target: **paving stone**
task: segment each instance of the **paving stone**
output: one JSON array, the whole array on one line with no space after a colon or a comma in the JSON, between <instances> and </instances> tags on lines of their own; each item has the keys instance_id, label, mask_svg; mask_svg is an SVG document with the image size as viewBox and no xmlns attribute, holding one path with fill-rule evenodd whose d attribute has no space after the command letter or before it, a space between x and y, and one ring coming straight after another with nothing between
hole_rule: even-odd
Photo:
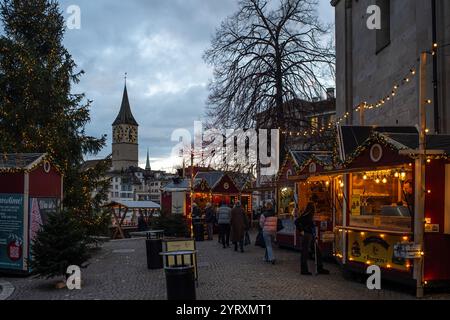
<instances>
[{"instance_id":1,"label":"paving stone","mask_svg":"<svg viewBox=\"0 0 450 320\"><path fill-rule=\"evenodd\" d=\"M215 241L197 242L199 274L199 286L197 290L197 298L203 300L256 300L260 299L291 300L336 299L343 300L366 299L415 299L410 293L405 291L388 289L378 292L370 292L364 284L344 279L338 265L332 264L324 264L332 273L328 276L306 277L300 275L300 254L297 252L273 247L278 264L274 265L263 262L264 250L253 245L246 247L244 253L236 252L232 249L224 249ZM8 299L27 300L149 300L166 300L166 287L164 270L147 270L145 239L133 239L123 241L111 241L104 244L101 250L96 251L88 268L82 270L82 290L54 289L55 280L48 280L28 278L0 278L0 283L6 279L15 289ZM430 299L450 299L450 293L426 296Z\"/></svg>"}]
</instances>

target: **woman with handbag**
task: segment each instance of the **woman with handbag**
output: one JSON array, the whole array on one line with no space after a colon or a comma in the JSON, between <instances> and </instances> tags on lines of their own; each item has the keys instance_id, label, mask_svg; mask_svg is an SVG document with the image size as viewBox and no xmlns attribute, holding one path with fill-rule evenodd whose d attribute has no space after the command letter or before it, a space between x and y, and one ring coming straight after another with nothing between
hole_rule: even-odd
<instances>
[{"instance_id":1,"label":"woman with handbag","mask_svg":"<svg viewBox=\"0 0 450 320\"><path fill-rule=\"evenodd\" d=\"M275 264L275 258L273 252L272 246L272 242L277 232L278 220L276 216L274 211L272 202L270 201L266 203L266 207L260 218L260 227L262 228L264 241L266 247L265 254L265 261L270 263Z\"/></svg>"}]
</instances>

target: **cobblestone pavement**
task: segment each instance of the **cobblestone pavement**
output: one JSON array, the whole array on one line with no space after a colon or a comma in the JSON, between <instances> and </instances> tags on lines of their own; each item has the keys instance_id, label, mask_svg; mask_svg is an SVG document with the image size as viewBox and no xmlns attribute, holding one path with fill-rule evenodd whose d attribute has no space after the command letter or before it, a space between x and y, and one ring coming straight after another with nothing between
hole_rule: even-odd
<instances>
[{"instance_id":1,"label":"cobblestone pavement","mask_svg":"<svg viewBox=\"0 0 450 320\"><path fill-rule=\"evenodd\" d=\"M223 249L216 241L198 242L197 247L199 254L199 285L196 298L204 300L253 300L264 299L287 300L314 299L411 299L415 298L408 292L399 290L384 290L378 293L369 291L362 283L344 279L338 266L333 264L325 264L332 274L328 276L308 277L299 275L299 253L293 251L275 248L276 265L267 264L262 261L264 250L251 244L245 253L235 252L231 249ZM80 300L89 299L110 300L121 299L125 300L152 299L166 300L165 276L163 270L148 270L146 264L145 241L141 239L126 240L112 241L104 244L103 248L95 253L88 268L82 271L82 290L55 289L55 280L47 280L28 278L0 278L0 283L6 281L12 284L15 289L9 299L46 300ZM450 294L428 295L428 299L450 299Z\"/></svg>"}]
</instances>

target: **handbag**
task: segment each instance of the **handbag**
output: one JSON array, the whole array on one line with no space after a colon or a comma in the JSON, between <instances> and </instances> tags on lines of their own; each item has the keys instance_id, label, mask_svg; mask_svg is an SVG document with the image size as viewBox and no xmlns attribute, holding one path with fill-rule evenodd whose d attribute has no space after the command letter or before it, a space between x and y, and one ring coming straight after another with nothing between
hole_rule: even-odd
<instances>
[{"instance_id":1,"label":"handbag","mask_svg":"<svg viewBox=\"0 0 450 320\"><path fill-rule=\"evenodd\" d=\"M255 242L255 246L260 246L258 247L264 248L266 247L265 244L262 231L260 231L257 235Z\"/></svg>"}]
</instances>

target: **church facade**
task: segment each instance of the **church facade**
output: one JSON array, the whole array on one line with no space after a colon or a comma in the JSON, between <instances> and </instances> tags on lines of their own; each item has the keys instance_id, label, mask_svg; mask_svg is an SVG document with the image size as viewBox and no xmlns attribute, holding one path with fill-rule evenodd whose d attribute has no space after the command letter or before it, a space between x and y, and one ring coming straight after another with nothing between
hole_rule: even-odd
<instances>
[{"instance_id":1,"label":"church facade","mask_svg":"<svg viewBox=\"0 0 450 320\"><path fill-rule=\"evenodd\" d=\"M149 200L157 203L161 203L161 188L173 180L174 175L161 171L152 170L150 162L149 151L147 151L147 156L145 169L139 167L139 125L133 115L128 95L127 85L125 84L122 100L119 112L115 120L112 124L112 164L110 170L105 178L111 179L111 185L108 195L108 202L115 201L133 201L131 200L145 201ZM98 160L86 161L84 168L86 169L95 165Z\"/></svg>"}]
</instances>

